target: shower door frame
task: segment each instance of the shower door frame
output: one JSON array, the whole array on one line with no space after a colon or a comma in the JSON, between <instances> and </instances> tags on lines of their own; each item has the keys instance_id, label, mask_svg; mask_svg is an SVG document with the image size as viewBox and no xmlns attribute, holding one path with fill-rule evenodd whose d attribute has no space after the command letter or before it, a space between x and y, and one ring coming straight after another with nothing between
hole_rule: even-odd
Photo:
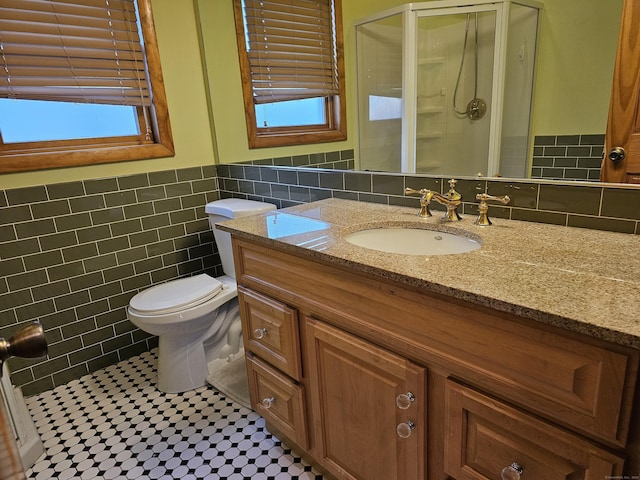
<instances>
[{"instance_id":1,"label":"shower door frame","mask_svg":"<svg viewBox=\"0 0 640 480\"><path fill-rule=\"evenodd\" d=\"M401 164L403 173L415 173L417 168L416 148L417 136L417 101L418 93L417 89L418 81L418 32L417 25L420 18L440 16L486 12L495 12L494 57L492 77L492 90L491 103L487 108L490 113L489 142L487 153L487 174L498 171L502 125L502 97L505 75L506 47L505 43L508 18L505 14L506 8L504 3L485 3L479 2L469 6L455 6L435 8L433 4L442 4L450 2L431 2L427 3L412 4L412 8L404 13L403 24L404 28L403 51L405 70L403 81L402 152ZM424 4L429 8L419 8Z\"/></svg>"},{"instance_id":2,"label":"shower door frame","mask_svg":"<svg viewBox=\"0 0 640 480\"><path fill-rule=\"evenodd\" d=\"M492 91L491 105L487 107L491 113L487 159L487 176L493 175L499 171L500 164L504 93L504 85L506 74L507 37L508 33L510 8L512 4L530 7L541 11L542 5L538 0L476 0L471 4L464 0L436 0L428 2L409 3L365 17L355 22L354 27L362 25L396 15L402 15L402 54L403 58L402 79L401 157L401 173L416 173L417 82L418 18L440 15L494 11L496 12L496 23ZM529 120L529 130L532 125Z\"/></svg>"}]
</instances>

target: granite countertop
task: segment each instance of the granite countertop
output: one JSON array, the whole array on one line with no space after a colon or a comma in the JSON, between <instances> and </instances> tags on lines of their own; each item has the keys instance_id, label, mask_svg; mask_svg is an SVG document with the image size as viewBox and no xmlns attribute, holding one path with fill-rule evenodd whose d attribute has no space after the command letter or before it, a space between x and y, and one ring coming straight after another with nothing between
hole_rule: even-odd
<instances>
[{"instance_id":1,"label":"granite countertop","mask_svg":"<svg viewBox=\"0 0 640 480\"><path fill-rule=\"evenodd\" d=\"M335 199L328 199L258 215L221 222L218 227L238 237L249 239L285 251L335 264L421 288L427 291L460 299L620 344L640 349L640 236L492 218L493 226L483 227L473 225L474 217L467 215L459 222L441 222L442 212L434 212L434 216L425 220L417 217L418 201L415 208L399 207ZM345 235L365 228L391 226L412 226L464 234L483 243L480 249L453 255L423 256L387 253L355 246L344 240Z\"/></svg>"}]
</instances>

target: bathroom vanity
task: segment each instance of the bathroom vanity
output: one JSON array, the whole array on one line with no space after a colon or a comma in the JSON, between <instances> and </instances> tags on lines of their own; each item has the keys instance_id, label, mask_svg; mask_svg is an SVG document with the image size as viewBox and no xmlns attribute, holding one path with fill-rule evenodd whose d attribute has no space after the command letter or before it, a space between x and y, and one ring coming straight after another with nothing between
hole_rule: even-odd
<instances>
[{"instance_id":1,"label":"bathroom vanity","mask_svg":"<svg viewBox=\"0 0 640 480\"><path fill-rule=\"evenodd\" d=\"M640 281L640 237L497 219L492 227L475 227L470 216L457 223L441 223L439 218L418 219L413 209L331 199L225 223L219 227L232 233L252 405L264 417L269 429L331 476L340 479L377 480L518 479L577 479L635 478L640 472L640 405L636 395L640 352L640 301L635 297ZM409 227L444 231L478 239L482 248L462 254L431 256L384 253L345 242L346 235L371 227Z\"/></svg>"}]
</instances>

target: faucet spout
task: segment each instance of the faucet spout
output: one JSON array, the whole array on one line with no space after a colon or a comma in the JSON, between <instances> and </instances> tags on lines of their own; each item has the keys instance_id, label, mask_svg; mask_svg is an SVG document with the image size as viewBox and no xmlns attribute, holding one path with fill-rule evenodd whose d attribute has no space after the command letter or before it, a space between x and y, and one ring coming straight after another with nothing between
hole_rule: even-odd
<instances>
[{"instance_id":1,"label":"faucet spout","mask_svg":"<svg viewBox=\"0 0 640 480\"><path fill-rule=\"evenodd\" d=\"M462 196L454 188L456 180L454 179L449 180L450 189L447 193L443 194L426 189L415 190L411 188L405 188L405 194L417 194L421 195L420 203L421 207L418 216L422 218L432 217L432 215L429 209L429 203L433 200L447 207L447 212L443 219L446 221L458 221L462 219L457 212L457 207L461 204Z\"/></svg>"}]
</instances>

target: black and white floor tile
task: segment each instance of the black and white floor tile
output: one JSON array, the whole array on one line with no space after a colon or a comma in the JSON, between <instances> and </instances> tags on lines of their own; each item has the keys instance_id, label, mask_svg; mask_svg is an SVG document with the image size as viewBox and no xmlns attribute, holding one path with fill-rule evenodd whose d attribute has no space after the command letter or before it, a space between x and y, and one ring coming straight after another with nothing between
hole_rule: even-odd
<instances>
[{"instance_id":1,"label":"black and white floor tile","mask_svg":"<svg viewBox=\"0 0 640 480\"><path fill-rule=\"evenodd\" d=\"M28 399L27 403L46 450L45 456L26 472L29 480L83 480L102 479L123 480L170 479L193 480L197 479L216 480L318 480L324 477L267 431L262 418L254 412L229 400L210 386L179 394L164 394L155 388L156 350L109 367Z\"/></svg>"}]
</instances>

